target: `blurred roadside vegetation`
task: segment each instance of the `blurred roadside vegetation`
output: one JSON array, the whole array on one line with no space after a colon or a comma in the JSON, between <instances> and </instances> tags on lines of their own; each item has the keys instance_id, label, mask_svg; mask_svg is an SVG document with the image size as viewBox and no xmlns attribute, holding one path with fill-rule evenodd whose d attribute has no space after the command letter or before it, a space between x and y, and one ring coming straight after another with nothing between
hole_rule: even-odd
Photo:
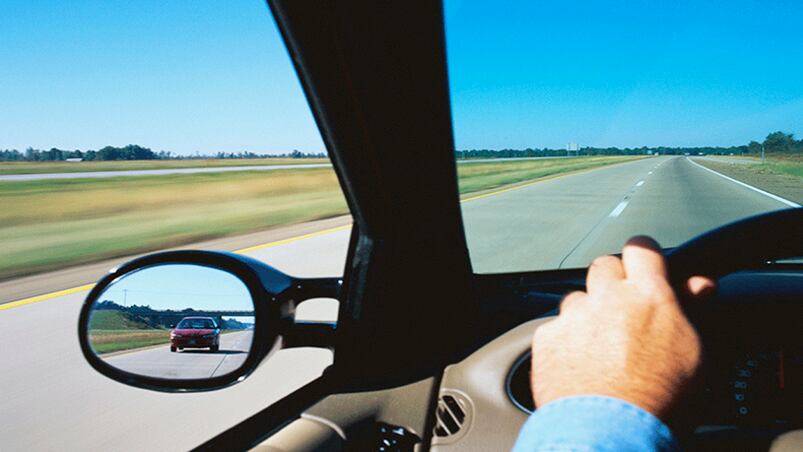
<instances>
[{"instance_id":1,"label":"blurred roadside vegetation","mask_svg":"<svg viewBox=\"0 0 803 452\"><path fill-rule=\"evenodd\" d=\"M253 232L275 227L347 214L347 205L332 168L308 168L265 172L252 171L86 179L51 179L31 181L0 181L0 280L9 279L94 261L179 246L204 240ZM461 193L478 192L547 176L621 162L634 157L584 157L580 158L466 163L458 166Z\"/></svg>"},{"instance_id":2,"label":"blurred roadside vegetation","mask_svg":"<svg viewBox=\"0 0 803 452\"><path fill-rule=\"evenodd\" d=\"M261 230L276 226L308 221L347 213L346 203L331 168L290 170L210 173L92 179L58 179L0 182L0 280L67 266L191 243L203 240Z\"/></svg>"},{"instance_id":3,"label":"blurred roadside vegetation","mask_svg":"<svg viewBox=\"0 0 803 452\"><path fill-rule=\"evenodd\" d=\"M590 169L612 164L644 158L644 156L617 156L615 157L594 157L562 158L539 160L508 160L497 162L483 162L473 163L467 162L458 166L459 186L461 194L465 194L492 189L520 182L533 180L568 172Z\"/></svg>"}]
</instances>

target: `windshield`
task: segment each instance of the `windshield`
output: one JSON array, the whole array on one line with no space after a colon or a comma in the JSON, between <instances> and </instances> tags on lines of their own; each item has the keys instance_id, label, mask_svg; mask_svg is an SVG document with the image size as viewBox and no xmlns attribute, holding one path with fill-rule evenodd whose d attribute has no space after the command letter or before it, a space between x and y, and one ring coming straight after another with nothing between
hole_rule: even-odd
<instances>
[{"instance_id":1,"label":"windshield","mask_svg":"<svg viewBox=\"0 0 803 452\"><path fill-rule=\"evenodd\" d=\"M211 319L184 319L178 324L177 329L214 329L215 326Z\"/></svg>"},{"instance_id":2,"label":"windshield","mask_svg":"<svg viewBox=\"0 0 803 452\"><path fill-rule=\"evenodd\" d=\"M725 6L695 2L507 2L491 7L483 2L445 1L447 48L458 173L466 234L474 272L489 273L584 267L598 255L618 252L629 236L650 234L665 247L673 247L708 230L751 215L797 206L803 202L803 87L799 74L803 73L803 35L799 31L803 10L801 2L732 1Z\"/></svg>"}]
</instances>

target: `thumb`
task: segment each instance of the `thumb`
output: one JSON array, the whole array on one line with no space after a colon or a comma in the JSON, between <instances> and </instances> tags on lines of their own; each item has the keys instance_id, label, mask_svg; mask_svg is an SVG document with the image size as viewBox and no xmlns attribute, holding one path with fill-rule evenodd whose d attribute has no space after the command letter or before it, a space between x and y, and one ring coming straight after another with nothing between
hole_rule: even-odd
<instances>
[{"instance_id":1,"label":"thumb","mask_svg":"<svg viewBox=\"0 0 803 452\"><path fill-rule=\"evenodd\" d=\"M684 290L687 299L696 300L703 300L709 298L715 294L716 290L716 282L708 277L700 276L692 276L687 281L685 285Z\"/></svg>"}]
</instances>

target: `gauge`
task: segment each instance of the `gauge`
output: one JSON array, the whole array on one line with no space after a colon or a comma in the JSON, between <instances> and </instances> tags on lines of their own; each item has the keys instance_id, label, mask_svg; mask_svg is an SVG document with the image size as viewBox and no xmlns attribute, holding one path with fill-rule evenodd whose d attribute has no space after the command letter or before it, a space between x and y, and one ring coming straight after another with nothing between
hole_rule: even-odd
<instances>
[{"instance_id":1,"label":"gauge","mask_svg":"<svg viewBox=\"0 0 803 452\"><path fill-rule=\"evenodd\" d=\"M750 352L742 356L735 364L730 382L732 390L731 395L733 414L738 423L781 427L800 424L803 414L803 387L801 379L801 368L803 363L800 347L792 349L762 350Z\"/></svg>"},{"instance_id":2,"label":"gauge","mask_svg":"<svg viewBox=\"0 0 803 452\"><path fill-rule=\"evenodd\" d=\"M529 414L535 411L535 406L531 389L531 380L530 376L531 364L531 354L528 352L521 357L516 361L508 375L506 384L508 395L515 406Z\"/></svg>"}]
</instances>

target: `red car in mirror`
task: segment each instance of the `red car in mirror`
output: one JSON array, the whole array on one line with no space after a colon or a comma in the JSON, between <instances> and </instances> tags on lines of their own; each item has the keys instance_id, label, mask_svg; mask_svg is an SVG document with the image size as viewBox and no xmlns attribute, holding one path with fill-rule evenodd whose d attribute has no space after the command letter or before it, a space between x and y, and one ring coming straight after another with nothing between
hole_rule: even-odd
<instances>
[{"instance_id":1,"label":"red car in mirror","mask_svg":"<svg viewBox=\"0 0 803 452\"><path fill-rule=\"evenodd\" d=\"M170 351L173 352L187 348L208 348L213 352L219 351L220 335L220 328L212 317L184 317L170 333Z\"/></svg>"}]
</instances>

